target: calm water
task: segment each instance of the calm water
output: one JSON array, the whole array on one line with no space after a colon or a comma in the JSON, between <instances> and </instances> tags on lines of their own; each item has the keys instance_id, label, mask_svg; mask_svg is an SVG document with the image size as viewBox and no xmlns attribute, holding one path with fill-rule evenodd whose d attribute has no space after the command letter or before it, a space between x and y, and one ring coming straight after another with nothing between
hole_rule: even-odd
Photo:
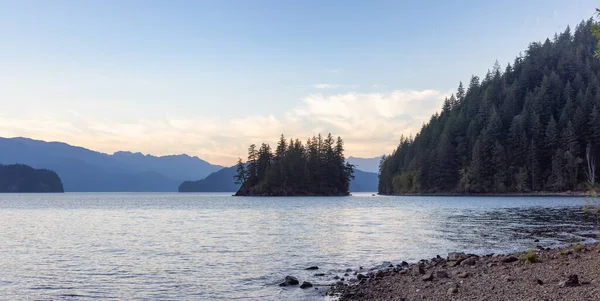
<instances>
[{"instance_id":1,"label":"calm water","mask_svg":"<svg viewBox=\"0 0 600 301\"><path fill-rule=\"evenodd\" d=\"M137 300L146 299L179 300L251 299L260 300L320 300L326 288L304 290L277 286L278 281L288 274L318 284L330 284L334 275L343 273L346 268L374 267L385 262L414 261L457 250L480 253L521 250L534 246L533 239L539 237L541 245L550 246L569 240L593 237L594 219L582 214L583 198L536 197L389 197L365 195L324 198L248 198L203 194L89 194L25 195L3 194L0 198L0 294L3 299L102 299ZM317 264L326 277L315 277L303 268Z\"/></svg>"}]
</instances>

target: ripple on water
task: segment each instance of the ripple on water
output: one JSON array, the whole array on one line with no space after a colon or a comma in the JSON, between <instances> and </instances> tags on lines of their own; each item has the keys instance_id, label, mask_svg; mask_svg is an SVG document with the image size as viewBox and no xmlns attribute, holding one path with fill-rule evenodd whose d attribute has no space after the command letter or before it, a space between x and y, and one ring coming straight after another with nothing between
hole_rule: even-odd
<instances>
[{"instance_id":1,"label":"ripple on water","mask_svg":"<svg viewBox=\"0 0 600 301\"><path fill-rule=\"evenodd\" d=\"M457 250L478 254L514 251L530 248L534 238L543 246L554 246L575 240L591 241L596 238L596 219L582 212L584 198L383 197L360 196L323 198L237 198L227 195L177 194L81 194L33 195L0 195L0 268L0 286L8 299L108 299L311 300L324 300L323 290L302 290L296 287L278 287L279 282L288 274L309 281L317 287L335 282L334 275L343 275L348 267L355 270L364 265L366 271L402 261L414 261ZM319 265L319 271L305 271L306 266ZM316 277L317 272L327 276Z\"/></svg>"}]
</instances>

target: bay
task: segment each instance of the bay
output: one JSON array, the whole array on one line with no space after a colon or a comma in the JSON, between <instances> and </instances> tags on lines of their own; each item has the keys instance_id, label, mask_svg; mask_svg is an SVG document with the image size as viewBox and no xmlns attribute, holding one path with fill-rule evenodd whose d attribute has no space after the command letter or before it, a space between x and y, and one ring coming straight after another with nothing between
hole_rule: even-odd
<instances>
[{"instance_id":1,"label":"bay","mask_svg":"<svg viewBox=\"0 0 600 301\"><path fill-rule=\"evenodd\" d=\"M550 247L577 241L595 242L597 224L594 215L583 213L584 197L436 197L355 195L348 197L233 197L228 194L108 193L67 193L63 194L0 194L0 295L8 299L220 300L323 300L323 294L336 275L342 276L348 268L355 270L362 266L367 269L402 261L410 262L458 251L480 254L520 251L540 245ZM314 283L319 290L277 286L287 274ZM318 271L305 271L306 266L319 266ZM327 276L317 277L314 273L323 273Z\"/></svg>"}]
</instances>

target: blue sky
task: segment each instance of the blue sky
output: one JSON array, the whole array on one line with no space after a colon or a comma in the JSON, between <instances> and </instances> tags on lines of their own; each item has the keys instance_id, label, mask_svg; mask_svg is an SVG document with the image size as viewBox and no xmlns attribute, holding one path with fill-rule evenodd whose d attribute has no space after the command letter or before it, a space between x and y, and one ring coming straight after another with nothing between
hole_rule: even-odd
<instances>
[{"instance_id":1,"label":"blue sky","mask_svg":"<svg viewBox=\"0 0 600 301\"><path fill-rule=\"evenodd\" d=\"M159 155L186 153L220 164L232 165L250 143L274 142L281 133L305 140L310 134L331 132L345 138L347 155L369 157L391 152L402 134L415 133L429 116L440 108L443 98L456 89L459 81L467 82L472 74L483 76L497 59L503 67L534 41L539 41L591 17L597 4L592 1L277 1L240 0L200 1L0 1L0 135L63 141L106 152L128 150Z\"/></svg>"}]
</instances>

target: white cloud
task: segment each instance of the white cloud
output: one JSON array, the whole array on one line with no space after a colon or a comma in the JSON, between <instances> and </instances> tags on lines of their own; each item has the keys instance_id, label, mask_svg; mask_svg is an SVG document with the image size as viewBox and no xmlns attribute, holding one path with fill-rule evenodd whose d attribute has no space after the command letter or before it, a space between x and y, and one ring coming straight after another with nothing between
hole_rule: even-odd
<instances>
[{"instance_id":1,"label":"white cloud","mask_svg":"<svg viewBox=\"0 0 600 301\"><path fill-rule=\"evenodd\" d=\"M311 86L316 89L337 89L344 88L355 89L359 87L358 85L350 85L332 84L315 84Z\"/></svg>"},{"instance_id":2,"label":"white cloud","mask_svg":"<svg viewBox=\"0 0 600 301\"><path fill-rule=\"evenodd\" d=\"M318 133L325 134L329 132L344 139L348 155L368 157L391 152L397 145L400 134L415 134L434 112L440 109L445 96L451 94L433 90L397 90L389 93L364 93L314 94L306 96L300 103L283 115L259 115L233 119L223 119L216 117L205 119L196 119L169 117L159 120L138 119L120 122L81 115L75 112L66 112L48 117L41 115L28 117L0 116L0 136L23 136L45 140L61 141L109 153L119 150L139 151L158 155L188 153L218 164L233 165L238 157L244 157L249 144L266 142L274 144L281 133L305 141L308 137Z\"/></svg>"}]
</instances>

